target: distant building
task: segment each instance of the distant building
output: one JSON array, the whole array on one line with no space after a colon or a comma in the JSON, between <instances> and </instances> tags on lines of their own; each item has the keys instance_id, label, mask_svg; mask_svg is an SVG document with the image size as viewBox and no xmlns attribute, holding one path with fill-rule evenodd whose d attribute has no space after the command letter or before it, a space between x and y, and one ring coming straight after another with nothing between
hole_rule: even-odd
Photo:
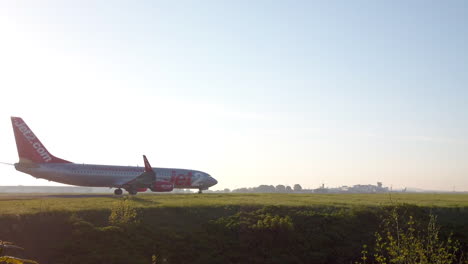
<instances>
[{"instance_id":1,"label":"distant building","mask_svg":"<svg viewBox=\"0 0 468 264\"><path fill-rule=\"evenodd\" d=\"M364 185L359 184L351 187L347 186L343 186L335 188L325 188L324 183L320 188L314 189L314 193L384 193L389 191L388 187L383 187L383 186L382 182L377 182L377 185L370 185L372 184Z\"/></svg>"},{"instance_id":2,"label":"distant building","mask_svg":"<svg viewBox=\"0 0 468 264\"><path fill-rule=\"evenodd\" d=\"M329 191L329 189L324 187L326 186L323 184L319 187L320 188L314 189L314 193L328 193Z\"/></svg>"}]
</instances>

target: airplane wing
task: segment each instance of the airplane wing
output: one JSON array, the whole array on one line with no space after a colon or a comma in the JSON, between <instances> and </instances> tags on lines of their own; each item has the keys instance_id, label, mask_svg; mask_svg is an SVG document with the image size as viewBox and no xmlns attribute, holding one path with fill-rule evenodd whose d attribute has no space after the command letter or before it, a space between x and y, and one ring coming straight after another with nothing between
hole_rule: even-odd
<instances>
[{"instance_id":1,"label":"airplane wing","mask_svg":"<svg viewBox=\"0 0 468 264\"><path fill-rule=\"evenodd\" d=\"M124 184L126 186L133 189L140 188L145 188L151 186L154 181L156 181L156 174L152 168L145 155L143 155L144 162L145 166L145 169L143 173L132 180Z\"/></svg>"}]
</instances>

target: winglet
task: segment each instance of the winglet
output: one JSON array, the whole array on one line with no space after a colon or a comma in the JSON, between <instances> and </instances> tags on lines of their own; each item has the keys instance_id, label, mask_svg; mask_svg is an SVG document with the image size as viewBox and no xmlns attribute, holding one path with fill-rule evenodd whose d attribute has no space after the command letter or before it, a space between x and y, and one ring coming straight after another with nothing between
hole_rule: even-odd
<instances>
[{"instance_id":1,"label":"winglet","mask_svg":"<svg viewBox=\"0 0 468 264\"><path fill-rule=\"evenodd\" d=\"M152 168L145 155L143 155L144 162L145 166L145 172L154 172Z\"/></svg>"}]
</instances>

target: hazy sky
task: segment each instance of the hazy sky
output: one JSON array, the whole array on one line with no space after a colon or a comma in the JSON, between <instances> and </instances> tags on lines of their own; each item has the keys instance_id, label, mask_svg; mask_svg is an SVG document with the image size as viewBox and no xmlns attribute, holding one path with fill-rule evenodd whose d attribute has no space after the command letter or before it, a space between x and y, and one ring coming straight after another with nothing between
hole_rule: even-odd
<instances>
[{"instance_id":1,"label":"hazy sky","mask_svg":"<svg viewBox=\"0 0 468 264\"><path fill-rule=\"evenodd\" d=\"M0 9L0 162L16 162L18 158L9 116L22 116L53 155L79 163L130 165L142 164L142 154L146 154L153 166L198 169L209 173L220 182L213 189L247 187L262 184L300 184L307 188L372 183L382 181L385 186L468 191L468 1L266 1L1 1ZM52 184L15 171L12 167L0 166L0 185L41 185Z\"/></svg>"}]
</instances>

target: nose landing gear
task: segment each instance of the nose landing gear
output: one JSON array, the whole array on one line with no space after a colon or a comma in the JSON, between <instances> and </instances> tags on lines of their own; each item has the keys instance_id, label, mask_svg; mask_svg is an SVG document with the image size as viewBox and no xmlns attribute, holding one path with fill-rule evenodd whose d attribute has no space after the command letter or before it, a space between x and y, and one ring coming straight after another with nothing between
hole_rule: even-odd
<instances>
[{"instance_id":1,"label":"nose landing gear","mask_svg":"<svg viewBox=\"0 0 468 264\"><path fill-rule=\"evenodd\" d=\"M122 189L119 188L119 189L114 190L114 194L117 195L122 195L123 192Z\"/></svg>"}]
</instances>

